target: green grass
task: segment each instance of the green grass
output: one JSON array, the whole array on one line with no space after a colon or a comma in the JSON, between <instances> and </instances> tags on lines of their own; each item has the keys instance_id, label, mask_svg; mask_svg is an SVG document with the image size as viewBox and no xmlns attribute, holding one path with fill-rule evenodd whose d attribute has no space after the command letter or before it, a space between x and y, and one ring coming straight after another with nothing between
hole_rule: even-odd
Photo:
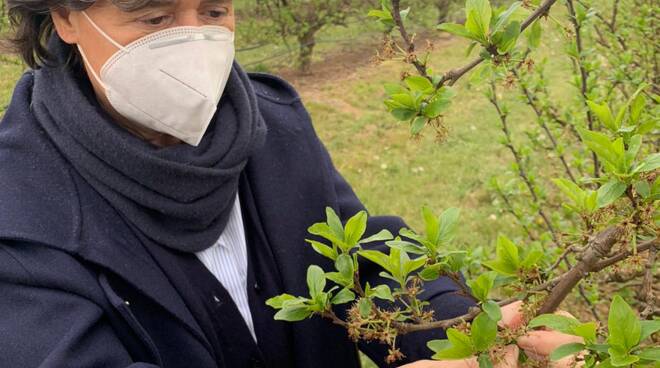
<instances>
[{"instance_id":1,"label":"green grass","mask_svg":"<svg viewBox=\"0 0 660 368\"><path fill-rule=\"evenodd\" d=\"M6 108L9 103L14 87L24 68L24 66L20 64L16 58L0 55L0 117L2 117Z\"/></svg>"},{"instance_id":2,"label":"green grass","mask_svg":"<svg viewBox=\"0 0 660 368\"><path fill-rule=\"evenodd\" d=\"M377 67L365 67L356 71L354 76L348 80L337 79L317 86L311 91L302 91L303 98L313 118L317 131L328 147L340 172L345 176L373 215L384 214L401 216L414 228L421 229L420 208L426 204L438 212L449 207L462 208L461 230L457 241L470 246L491 244L499 232L513 233L516 227L512 219L501 219L497 209L492 203L486 183L490 177L502 173L511 162L510 153L498 142L502 134L496 112L480 90L468 89L466 81L461 81L457 86L457 97L444 122L450 131L445 143L437 143L429 133L419 141L410 140L407 124L398 123L386 112L382 102L384 98L382 83L394 81L405 68L396 60ZM454 39L433 54L434 68L440 72L462 65L470 59L465 58L466 43ZM526 106L509 100L511 109L511 125L519 137L523 128L529 128L536 120ZM547 69L550 78L561 78L566 64L556 62ZM561 94L572 87L566 83L560 83L557 93Z\"/></svg>"}]
</instances>

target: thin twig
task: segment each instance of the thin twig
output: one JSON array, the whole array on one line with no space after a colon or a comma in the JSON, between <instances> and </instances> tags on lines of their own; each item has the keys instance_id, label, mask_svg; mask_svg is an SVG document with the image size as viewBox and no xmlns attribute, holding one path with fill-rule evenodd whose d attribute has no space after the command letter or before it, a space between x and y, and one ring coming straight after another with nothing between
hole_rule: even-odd
<instances>
[{"instance_id":1,"label":"thin twig","mask_svg":"<svg viewBox=\"0 0 660 368\"><path fill-rule=\"evenodd\" d=\"M645 273L644 278L642 282L642 286L639 297L643 301L652 304L654 297L653 292L653 288L654 276L653 271L655 264L657 253L657 248L653 246L650 250L646 265L645 266Z\"/></svg>"},{"instance_id":2,"label":"thin twig","mask_svg":"<svg viewBox=\"0 0 660 368\"><path fill-rule=\"evenodd\" d=\"M573 0L566 0L566 6L569 13L569 17L574 29L577 52L577 58L576 62L580 73L580 79L581 83L580 90L585 110L586 109L588 125L589 130L594 130L595 121L587 102L588 98L588 84L589 74L584 65L582 57L583 57L583 48L581 32L581 26L577 18L574 6ZM600 176L600 164L597 155L592 151L592 158L594 166L594 170L593 174L596 179Z\"/></svg>"},{"instance_id":3,"label":"thin twig","mask_svg":"<svg viewBox=\"0 0 660 368\"><path fill-rule=\"evenodd\" d=\"M560 153L557 140L544 120L544 114L537 102L538 100L527 87L520 75L515 69L511 69L513 74L519 82L519 85L528 102L527 104L531 107L537 116L538 120L550 141L561 162L568 177L575 183L577 183L577 181L573 174L569 164L564 154Z\"/></svg>"},{"instance_id":4,"label":"thin twig","mask_svg":"<svg viewBox=\"0 0 660 368\"><path fill-rule=\"evenodd\" d=\"M538 213L543 220L555 243L557 243L559 239L549 217L542 208L540 199L537 194L534 186L527 172L521 155L513 144L510 130L509 130L507 121L508 117L507 113L502 109L497 98L497 93L495 83L491 81L491 94L488 98L497 111L506 140L505 146L510 150L518 166L518 173L528 189L534 202L538 208Z\"/></svg>"}]
</instances>

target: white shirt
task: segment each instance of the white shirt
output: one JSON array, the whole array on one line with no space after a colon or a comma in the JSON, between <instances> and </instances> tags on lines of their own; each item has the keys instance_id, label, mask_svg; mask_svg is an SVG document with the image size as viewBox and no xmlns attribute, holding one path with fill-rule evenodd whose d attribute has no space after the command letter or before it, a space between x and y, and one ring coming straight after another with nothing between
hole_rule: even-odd
<instances>
[{"instance_id":1,"label":"white shirt","mask_svg":"<svg viewBox=\"0 0 660 368\"><path fill-rule=\"evenodd\" d=\"M247 248L239 197L237 193L229 219L225 228L219 239L212 247L196 253L196 255L201 261L221 283L229 293L246 323L255 341L257 340L248 301L247 288Z\"/></svg>"}]
</instances>

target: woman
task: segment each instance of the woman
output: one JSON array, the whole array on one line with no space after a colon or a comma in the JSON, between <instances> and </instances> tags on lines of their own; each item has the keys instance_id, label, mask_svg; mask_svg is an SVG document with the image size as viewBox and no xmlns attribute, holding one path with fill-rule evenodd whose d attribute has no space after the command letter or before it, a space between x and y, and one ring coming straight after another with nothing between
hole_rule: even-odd
<instances>
[{"instance_id":1,"label":"woman","mask_svg":"<svg viewBox=\"0 0 660 368\"><path fill-rule=\"evenodd\" d=\"M345 220L364 207L334 167L293 87L270 74L246 74L234 60L234 18L231 0L7 0L8 9L15 25L15 47L30 68L19 81L0 127L0 367L359 367L357 351L342 329L318 318L295 324L277 322L264 300L281 293L306 294L305 271L308 264L329 265L304 242L308 225L323 219L324 209L330 205ZM459 287L445 278L426 286L425 296L440 319L465 313L472 301L453 293ZM445 336L440 330L406 336L399 342L412 367L473 366L475 362L413 362L429 356L424 341ZM396 217L371 217L368 234L384 228L396 233L405 224ZM374 343L359 347L382 365L386 352ZM376 281L377 268L365 263L363 279ZM515 348L502 364L515 365Z\"/></svg>"}]
</instances>

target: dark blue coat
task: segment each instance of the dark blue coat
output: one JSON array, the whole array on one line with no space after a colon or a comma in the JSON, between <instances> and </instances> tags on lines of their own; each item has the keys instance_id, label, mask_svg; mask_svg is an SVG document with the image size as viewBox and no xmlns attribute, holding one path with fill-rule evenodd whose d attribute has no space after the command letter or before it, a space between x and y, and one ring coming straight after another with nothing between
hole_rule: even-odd
<instances>
[{"instance_id":1,"label":"dark blue coat","mask_svg":"<svg viewBox=\"0 0 660 368\"><path fill-rule=\"evenodd\" d=\"M209 368L218 366L209 353L208 341L178 292L116 211L94 191L53 146L35 120L30 108L33 77L28 71L19 82L9 108L0 125L0 367L156 367L163 361L174 362L168 366ZM281 79L265 74L250 74L259 98L260 109L268 126L267 143L250 161L245 171L253 193L253 203L242 204L254 208L260 215L260 228L268 242L278 271L282 290L264 290L269 297L284 292L306 296L305 272L309 264L318 264L328 270L332 266L304 242L310 224L324 220L326 206L332 206L344 220L364 208L347 183L335 169L327 152L315 133L309 117L294 89ZM291 341L268 341L264 343L281 344L294 352L297 367L358 367L356 348L342 328L317 317L291 325ZM464 313L471 302L452 293L458 287L445 278L426 286L426 294L439 319ZM425 340L444 337L442 330L408 335L401 339L402 351L412 359L428 358ZM405 225L398 217L371 217L368 234L385 228L395 233ZM136 299L125 301L109 282L108 278L122 278ZM383 364L383 349L371 344L361 346L378 364ZM378 269L366 263L362 272L366 279L376 280Z\"/></svg>"}]
</instances>

